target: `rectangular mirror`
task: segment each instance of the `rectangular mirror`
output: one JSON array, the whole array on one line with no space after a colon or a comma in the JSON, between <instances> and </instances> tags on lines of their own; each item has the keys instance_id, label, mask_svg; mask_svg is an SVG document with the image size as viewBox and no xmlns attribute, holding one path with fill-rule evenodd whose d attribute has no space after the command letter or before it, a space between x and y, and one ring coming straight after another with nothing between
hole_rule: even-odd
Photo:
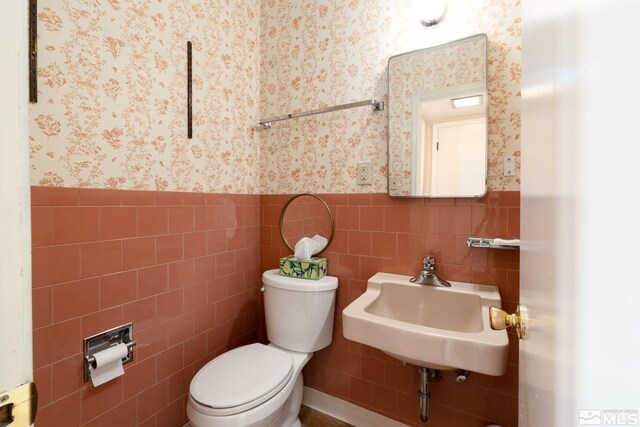
<instances>
[{"instance_id":1,"label":"rectangular mirror","mask_svg":"<svg viewBox=\"0 0 640 427\"><path fill-rule=\"evenodd\" d=\"M487 113L488 107L487 80L487 35L480 34L439 46L398 55L390 58L388 66L389 82L389 195L399 197L483 197L486 193L487 169Z\"/></svg>"}]
</instances>

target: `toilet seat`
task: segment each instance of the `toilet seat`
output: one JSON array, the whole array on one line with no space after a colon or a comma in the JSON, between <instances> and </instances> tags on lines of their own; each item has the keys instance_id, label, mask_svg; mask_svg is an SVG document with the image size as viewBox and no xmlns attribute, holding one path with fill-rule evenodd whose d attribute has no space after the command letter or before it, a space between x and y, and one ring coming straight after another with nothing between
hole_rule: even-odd
<instances>
[{"instance_id":1,"label":"toilet seat","mask_svg":"<svg viewBox=\"0 0 640 427\"><path fill-rule=\"evenodd\" d=\"M213 360L203 367L192 380L190 387L190 394L193 400L204 406L208 415L223 416L237 414L253 408L271 398L284 388L293 376L293 359L291 355L278 349L260 344L250 344L227 352Z\"/></svg>"}]
</instances>

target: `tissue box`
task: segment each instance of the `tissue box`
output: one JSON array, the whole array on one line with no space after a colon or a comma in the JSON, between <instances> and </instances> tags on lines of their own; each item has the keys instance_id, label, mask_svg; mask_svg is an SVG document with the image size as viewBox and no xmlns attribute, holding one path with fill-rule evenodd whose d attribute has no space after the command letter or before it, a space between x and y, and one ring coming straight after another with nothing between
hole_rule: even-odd
<instances>
[{"instance_id":1,"label":"tissue box","mask_svg":"<svg viewBox=\"0 0 640 427\"><path fill-rule=\"evenodd\" d=\"M280 275L290 277L313 280L317 280L327 275L327 259L323 258L313 257L309 260L303 260L294 256L288 256L280 259Z\"/></svg>"}]
</instances>

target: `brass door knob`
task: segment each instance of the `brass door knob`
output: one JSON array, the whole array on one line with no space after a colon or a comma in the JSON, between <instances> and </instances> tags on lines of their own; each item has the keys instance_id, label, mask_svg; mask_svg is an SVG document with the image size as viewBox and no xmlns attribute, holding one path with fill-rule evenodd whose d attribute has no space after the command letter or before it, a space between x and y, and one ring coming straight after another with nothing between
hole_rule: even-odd
<instances>
[{"instance_id":1,"label":"brass door knob","mask_svg":"<svg viewBox=\"0 0 640 427\"><path fill-rule=\"evenodd\" d=\"M525 338L526 330L524 318L521 313L521 306L517 307L516 313L510 314L498 307L492 306L489 309L489 317L490 325L493 330L503 330L511 327L515 328L518 336L521 339Z\"/></svg>"}]
</instances>

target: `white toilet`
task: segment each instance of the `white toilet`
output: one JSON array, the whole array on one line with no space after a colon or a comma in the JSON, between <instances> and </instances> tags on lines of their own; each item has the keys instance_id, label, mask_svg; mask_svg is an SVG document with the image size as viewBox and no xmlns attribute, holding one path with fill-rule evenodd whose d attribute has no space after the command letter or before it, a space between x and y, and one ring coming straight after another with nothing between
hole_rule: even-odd
<instances>
[{"instance_id":1,"label":"white toilet","mask_svg":"<svg viewBox=\"0 0 640 427\"><path fill-rule=\"evenodd\" d=\"M197 373L190 384L190 394L187 406L187 414L192 427L281 427L301 426L298 416L301 404L303 388L302 369L315 352L331 344L335 304L335 296L338 283L338 278L328 276L316 281L279 276L279 270L270 270L263 273L265 315L269 345L253 344L234 349L212 360Z\"/></svg>"}]
</instances>

